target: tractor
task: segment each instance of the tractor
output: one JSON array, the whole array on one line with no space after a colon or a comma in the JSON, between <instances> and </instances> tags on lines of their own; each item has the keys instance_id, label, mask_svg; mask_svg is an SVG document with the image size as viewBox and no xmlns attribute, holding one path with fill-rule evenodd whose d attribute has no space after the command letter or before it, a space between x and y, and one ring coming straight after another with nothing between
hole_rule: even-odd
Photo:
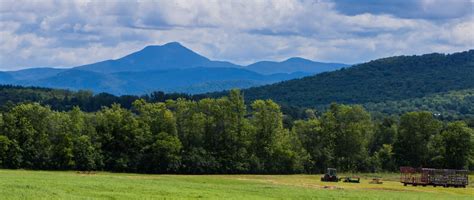
<instances>
[{"instance_id":1,"label":"tractor","mask_svg":"<svg viewBox=\"0 0 474 200\"><path fill-rule=\"evenodd\" d=\"M326 173L321 177L321 181L326 182L338 182L339 180L337 176L337 172L335 168L327 168Z\"/></svg>"}]
</instances>

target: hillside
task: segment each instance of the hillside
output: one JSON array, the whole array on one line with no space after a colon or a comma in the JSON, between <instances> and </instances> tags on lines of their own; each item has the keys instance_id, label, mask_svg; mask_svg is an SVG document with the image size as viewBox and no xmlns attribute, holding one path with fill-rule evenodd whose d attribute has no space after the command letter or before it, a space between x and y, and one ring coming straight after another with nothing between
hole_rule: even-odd
<instances>
[{"instance_id":1,"label":"hillside","mask_svg":"<svg viewBox=\"0 0 474 200\"><path fill-rule=\"evenodd\" d=\"M308 77L244 90L245 95L248 100L259 99L271 99L284 104L303 107L315 107L335 102L347 104L389 101L423 97L431 94L456 90L474 88L474 49L463 52L445 55L436 53L417 56L401 56L379 59L332 72L323 73Z\"/></svg>"},{"instance_id":2,"label":"hillside","mask_svg":"<svg viewBox=\"0 0 474 200\"><path fill-rule=\"evenodd\" d=\"M474 89L467 89L465 90L453 91L425 96L426 97L408 99L396 101L388 101L376 103L367 103L363 105L367 110L375 115L402 115L403 113L417 111L429 111L435 114L438 118L446 120L474 119Z\"/></svg>"}]
</instances>

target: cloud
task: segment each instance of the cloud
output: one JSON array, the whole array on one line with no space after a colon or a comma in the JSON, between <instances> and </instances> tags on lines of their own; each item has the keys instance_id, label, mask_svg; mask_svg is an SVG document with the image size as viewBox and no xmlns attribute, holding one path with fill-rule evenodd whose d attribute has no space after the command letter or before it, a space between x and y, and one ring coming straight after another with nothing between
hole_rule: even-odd
<instances>
[{"instance_id":1,"label":"cloud","mask_svg":"<svg viewBox=\"0 0 474 200\"><path fill-rule=\"evenodd\" d=\"M402 18L429 19L435 19L442 20L454 18L461 18L472 14L474 1L470 0L382 0L384 1L376 0L360 0L356 3L352 0L337 0L335 6L336 10L344 14L351 15L355 15L367 13L376 14L387 14Z\"/></svg>"},{"instance_id":2,"label":"cloud","mask_svg":"<svg viewBox=\"0 0 474 200\"><path fill-rule=\"evenodd\" d=\"M334 61L350 63L357 63L381 57L404 54L419 54L433 52L450 52L466 50L474 47L473 30L474 21L471 1L462 1L449 2L434 0L392 1L358 1L355 5L353 1L305 0L281 0L277 1L263 0L250 1L218 0L180 0L100 1L79 0L75 1L63 1L47 0L43 1L3 0L0 3L0 70L7 70L39 66L69 67L120 57L149 45L177 41L211 59L226 60L246 64L259 60L283 60L289 57L299 56L322 61Z\"/></svg>"}]
</instances>

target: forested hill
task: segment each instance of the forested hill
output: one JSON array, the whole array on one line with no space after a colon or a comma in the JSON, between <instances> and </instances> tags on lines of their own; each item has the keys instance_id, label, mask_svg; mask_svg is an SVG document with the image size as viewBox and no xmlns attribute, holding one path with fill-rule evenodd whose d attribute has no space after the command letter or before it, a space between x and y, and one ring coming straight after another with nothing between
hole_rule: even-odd
<instances>
[{"instance_id":1,"label":"forested hill","mask_svg":"<svg viewBox=\"0 0 474 200\"><path fill-rule=\"evenodd\" d=\"M437 118L448 121L459 120L463 120L463 119L472 121L472 125L474 126L474 89L468 89L464 90L459 90L425 96L426 97L400 100L396 101L387 101L375 103L370 103L362 104L363 107L373 114L372 115L377 117L381 116L394 115L400 116L404 113L416 111L428 111L435 114Z\"/></svg>"},{"instance_id":2,"label":"forested hill","mask_svg":"<svg viewBox=\"0 0 474 200\"><path fill-rule=\"evenodd\" d=\"M124 108L130 109L134 101L141 98L149 102L164 102L167 100L175 100L179 98L194 100L198 100L208 97L205 95L191 95L176 93L166 93L158 91L145 95L138 96L134 95L128 95L116 96L111 94L105 93L94 94L90 91L73 91L67 90L36 87L26 87L18 86L0 85L0 111L8 109L18 104L34 102L49 106L54 110L63 111L70 111L74 106L78 106L84 111L91 112L100 110L104 106L110 106L113 104L119 104ZM413 98L395 101L386 101L375 103L365 103L361 105L375 117L380 119L391 115L401 115L408 112L415 111L428 111L434 113L439 114L438 119L450 121L455 120L470 120L474 126L474 89L467 89L465 90L458 90L430 95L420 98ZM288 105L282 105L282 110L285 115L295 119L305 118L305 108ZM316 107L318 111L323 111L327 109L329 105Z\"/></svg>"},{"instance_id":3,"label":"forested hill","mask_svg":"<svg viewBox=\"0 0 474 200\"><path fill-rule=\"evenodd\" d=\"M125 95L117 96L107 93L101 93L95 94L91 91L84 90L76 91L38 87L29 87L5 85L0 85L0 111L9 109L9 108L19 104L36 102L49 107L54 110L61 111L67 111L71 110L76 106L81 108L81 110L89 112L96 111L105 106L110 106L114 104L119 104L125 108L130 108L135 100L142 99L146 100L148 102L163 102L167 100L174 100L181 98L195 100L203 97L199 95L190 95L178 93L165 93L160 91L156 91L149 94L139 96L135 95Z\"/></svg>"},{"instance_id":4,"label":"forested hill","mask_svg":"<svg viewBox=\"0 0 474 200\"><path fill-rule=\"evenodd\" d=\"M455 90L474 88L474 49L463 52L445 55L436 53L417 56L399 56L380 59L361 64L348 68L307 77L265 86L251 88L243 91L247 100L264 99L271 99L277 102L293 106L313 107L330 104L331 102L344 103L359 103L378 102L422 97L431 94Z\"/></svg>"}]
</instances>

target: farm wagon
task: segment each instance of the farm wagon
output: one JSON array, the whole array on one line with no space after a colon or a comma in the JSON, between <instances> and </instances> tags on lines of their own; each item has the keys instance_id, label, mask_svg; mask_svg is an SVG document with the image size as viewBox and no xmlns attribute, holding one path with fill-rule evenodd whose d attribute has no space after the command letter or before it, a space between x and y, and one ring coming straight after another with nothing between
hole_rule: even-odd
<instances>
[{"instance_id":1,"label":"farm wagon","mask_svg":"<svg viewBox=\"0 0 474 200\"><path fill-rule=\"evenodd\" d=\"M405 185L411 185L415 186L419 185L424 186L431 185L435 187L437 186L450 187L463 187L465 188L468 184L468 170L439 169L427 168L418 168L416 169L412 167L400 167L401 176L399 181Z\"/></svg>"}]
</instances>

